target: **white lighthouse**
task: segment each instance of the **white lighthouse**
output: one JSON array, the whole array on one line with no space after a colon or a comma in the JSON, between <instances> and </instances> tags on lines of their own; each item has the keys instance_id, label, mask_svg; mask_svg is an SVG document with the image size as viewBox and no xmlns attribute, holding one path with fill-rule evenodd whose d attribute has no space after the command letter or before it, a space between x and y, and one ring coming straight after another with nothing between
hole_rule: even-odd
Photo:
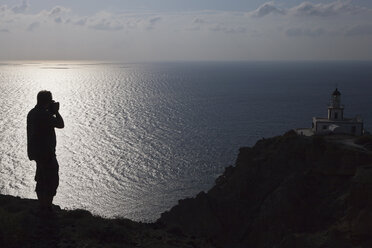
<instances>
[{"instance_id":1,"label":"white lighthouse","mask_svg":"<svg viewBox=\"0 0 372 248\"><path fill-rule=\"evenodd\" d=\"M343 112L344 108L342 104L341 106L341 94L338 90L337 88L336 88L331 97L331 101L329 106L328 107L328 119L331 120L336 120L338 121L343 120Z\"/></svg>"},{"instance_id":2,"label":"white lighthouse","mask_svg":"<svg viewBox=\"0 0 372 248\"><path fill-rule=\"evenodd\" d=\"M328 107L328 117L326 118L317 117L313 117L312 128L313 133L318 134L329 134L331 133L340 134L363 135L363 121L360 117L350 118L344 118L344 107L341 103L341 94L337 87L333 93L332 92L330 104Z\"/></svg>"}]
</instances>

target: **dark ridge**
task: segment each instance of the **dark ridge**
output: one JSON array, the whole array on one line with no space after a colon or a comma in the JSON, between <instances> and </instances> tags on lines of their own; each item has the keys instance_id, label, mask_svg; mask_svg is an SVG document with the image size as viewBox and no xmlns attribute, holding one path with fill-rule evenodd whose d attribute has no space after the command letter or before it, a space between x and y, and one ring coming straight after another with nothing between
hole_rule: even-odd
<instances>
[{"instance_id":1,"label":"dark ridge","mask_svg":"<svg viewBox=\"0 0 372 248\"><path fill-rule=\"evenodd\" d=\"M227 167L224 173L216 179L216 185L206 193L201 191L195 198L180 200L179 204L163 214L159 220L151 224L139 223L126 219L106 219L95 216L84 210L66 211L54 205L54 214L46 216L39 213L37 201L9 196L0 195L0 247L195 247L250 247L261 248L320 247L362 248L372 247L372 153L364 146L370 144L370 138L357 138L355 143L349 143L353 137L337 136L318 136L310 137L298 136L292 131L283 135L258 141L254 147L241 147L235 165Z\"/></svg>"},{"instance_id":2,"label":"dark ridge","mask_svg":"<svg viewBox=\"0 0 372 248\"><path fill-rule=\"evenodd\" d=\"M202 192L192 199L180 200L178 205L162 215L158 222L169 227L179 227L184 234L210 239L216 247L281 247L372 247L372 154L362 147L343 144L343 140L353 138L342 136L318 136L310 137L298 136L292 131L282 136L261 140L252 148L247 147L241 148L234 167L227 167L223 175L217 178L215 186L206 193Z\"/></svg>"},{"instance_id":3,"label":"dark ridge","mask_svg":"<svg viewBox=\"0 0 372 248\"><path fill-rule=\"evenodd\" d=\"M72 248L79 247L143 247L147 248L160 247L170 248L213 247L203 239L193 237L182 234L179 230L173 228L159 227L161 225L140 223L125 219L105 219L97 216L93 216L90 212L78 209L70 211L66 210L61 210L58 206L54 206L54 213L48 214L39 212L39 204L36 200L26 199L5 195L0 195L0 248L26 248L41 247L49 248L60 247L58 248L68 247Z\"/></svg>"}]
</instances>

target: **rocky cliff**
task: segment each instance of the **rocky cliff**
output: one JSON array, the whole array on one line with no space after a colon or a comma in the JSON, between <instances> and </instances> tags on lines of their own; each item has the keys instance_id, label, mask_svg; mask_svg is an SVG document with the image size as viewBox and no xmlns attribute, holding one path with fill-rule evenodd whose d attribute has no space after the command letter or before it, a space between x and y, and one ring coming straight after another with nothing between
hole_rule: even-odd
<instances>
[{"instance_id":1,"label":"rocky cliff","mask_svg":"<svg viewBox=\"0 0 372 248\"><path fill-rule=\"evenodd\" d=\"M226 247L285 248L296 247L326 248L330 247L345 248L357 248L372 247L372 153L361 146L368 147L371 143L369 138L361 140L356 146L351 137L330 136L326 137L310 137L298 136L293 132L289 132L284 135L258 141L254 147L241 148L235 165L227 167L224 173L216 180L215 186L206 193L201 192L194 198L182 200L169 211L164 213L156 223L150 224L137 223L126 219L109 220L94 216L85 210L66 211L55 207L55 214L49 217L41 216L37 211L37 201L0 195L0 247L165 247Z\"/></svg>"},{"instance_id":2,"label":"rocky cliff","mask_svg":"<svg viewBox=\"0 0 372 248\"><path fill-rule=\"evenodd\" d=\"M226 168L225 173L216 180L216 185L206 193L202 192L192 199L180 200L178 205L162 215L158 222L168 227L176 228L187 235L206 237L217 247L286 247L372 247L372 154L364 149L343 144L344 137L308 137L298 136L292 131L282 136L261 140L252 148L241 148L235 166Z\"/></svg>"},{"instance_id":3,"label":"rocky cliff","mask_svg":"<svg viewBox=\"0 0 372 248\"><path fill-rule=\"evenodd\" d=\"M96 248L100 247L111 248L117 248L121 247L129 248L133 247L154 248L175 248L212 247L209 242L199 238L186 236L181 234L174 229L160 228L156 225L152 224L139 223L126 219L106 219L93 215L87 211L83 210L61 210L58 206L54 206L54 214L46 214L39 211L37 200L25 199L4 195L0 195L0 248L7 248Z\"/></svg>"}]
</instances>

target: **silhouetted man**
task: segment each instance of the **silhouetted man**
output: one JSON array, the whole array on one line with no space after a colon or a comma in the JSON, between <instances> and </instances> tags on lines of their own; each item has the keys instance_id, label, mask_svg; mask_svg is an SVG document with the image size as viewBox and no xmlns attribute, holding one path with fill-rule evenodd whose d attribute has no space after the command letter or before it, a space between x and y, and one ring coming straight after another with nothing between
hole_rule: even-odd
<instances>
[{"instance_id":1,"label":"silhouetted man","mask_svg":"<svg viewBox=\"0 0 372 248\"><path fill-rule=\"evenodd\" d=\"M37 96L37 105L28 113L27 120L27 140L28 156L30 160L35 160L37 165L35 180L37 182L35 190L42 210L52 210L52 202L56 192L59 182L59 178L58 174L59 166L57 161L55 152L56 142L56 137L54 128L64 128L64 123L63 119L59 113L59 103L53 101L51 92L47 91L40 91Z\"/></svg>"}]
</instances>

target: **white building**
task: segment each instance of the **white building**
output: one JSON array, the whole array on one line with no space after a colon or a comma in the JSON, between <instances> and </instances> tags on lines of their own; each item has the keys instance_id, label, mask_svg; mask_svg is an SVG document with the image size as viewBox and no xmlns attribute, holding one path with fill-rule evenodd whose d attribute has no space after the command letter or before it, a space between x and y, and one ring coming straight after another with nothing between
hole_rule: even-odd
<instances>
[{"instance_id":1,"label":"white building","mask_svg":"<svg viewBox=\"0 0 372 248\"><path fill-rule=\"evenodd\" d=\"M332 133L339 134L349 134L358 136L363 134L363 121L360 117L350 118L344 118L344 107L341 103L341 94L336 87L336 89L331 96L331 101L328 107L328 118L313 117L312 126L312 132L315 134L328 134Z\"/></svg>"}]
</instances>

